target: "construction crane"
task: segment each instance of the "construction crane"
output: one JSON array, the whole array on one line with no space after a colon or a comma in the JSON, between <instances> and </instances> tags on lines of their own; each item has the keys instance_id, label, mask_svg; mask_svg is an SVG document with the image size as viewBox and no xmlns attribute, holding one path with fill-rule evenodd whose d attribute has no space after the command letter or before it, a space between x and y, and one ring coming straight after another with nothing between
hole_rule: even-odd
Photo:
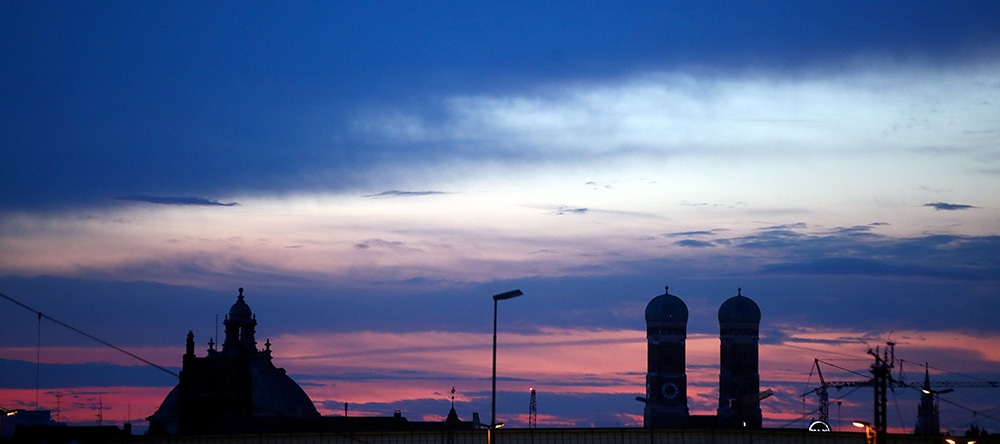
<instances>
[{"instance_id":1,"label":"construction crane","mask_svg":"<svg viewBox=\"0 0 1000 444\"><path fill-rule=\"evenodd\" d=\"M851 373L858 373L818 359L814 359L814 368L820 380L820 385L802 394L802 398L816 392L819 398L818 420L829 425L829 387L839 389L849 387L874 387L874 399L873 408L875 440L875 444L885 444L886 428L887 394L889 387L901 387L917 389L928 395L933 394L947 393L955 388L1000 388L1000 382L994 381L972 381L964 382L942 381L930 382L928 373L925 369L925 381L921 383L908 383L900 379L893 378L891 372L895 365L896 360L894 352L895 342L886 342L886 347L883 351L877 347L866 352L874 358L874 362L869 369L872 375L870 379L851 381L826 381L823 376L820 362ZM932 388L940 388L948 390L932 390Z\"/></svg>"},{"instance_id":2,"label":"construction crane","mask_svg":"<svg viewBox=\"0 0 1000 444\"><path fill-rule=\"evenodd\" d=\"M820 364L821 363L849 372L853 372L828 362L818 359L814 359L814 368L820 381L820 385L802 394L803 398L811 394L815 393L819 396L818 420L829 425L829 389L832 388L839 390L846 387L867 387L872 386L874 381L870 379L858 381L825 381Z\"/></svg>"}]
</instances>

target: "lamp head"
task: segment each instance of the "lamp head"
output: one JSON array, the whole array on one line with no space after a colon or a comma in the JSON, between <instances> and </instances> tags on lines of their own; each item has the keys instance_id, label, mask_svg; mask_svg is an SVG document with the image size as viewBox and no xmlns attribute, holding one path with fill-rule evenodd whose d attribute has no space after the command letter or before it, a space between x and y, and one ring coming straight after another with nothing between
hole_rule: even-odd
<instances>
[{"instance_id":1,"label":"lamp head","mask_svg":"<svg viewBox=\"0 0 1000 444\"><path fill-rule=\"evenodd\" d=\"M492 297L495 301L511 299L512 298L523 295L522 291L518 289L517 289L503 293L497 294Z\"/></svg>"}]
</instances>

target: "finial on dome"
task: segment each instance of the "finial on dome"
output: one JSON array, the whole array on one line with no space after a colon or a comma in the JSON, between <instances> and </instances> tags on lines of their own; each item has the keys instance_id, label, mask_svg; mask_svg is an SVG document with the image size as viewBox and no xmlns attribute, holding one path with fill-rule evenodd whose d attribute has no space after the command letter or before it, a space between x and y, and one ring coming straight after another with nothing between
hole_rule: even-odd
<instances>
[{"instance_id":1,"label":"finial on dome","mask_svg":"<svg viewBox=\"0 0 1000 444\"><path fill-rule=\"evenodd\" d=\"M237 290L239 291L238 300L243 300L244 298L243 293L244 289L241 287Z\"/></svg>"},{"instance_id":2,"label":"finial on dome","mask_svg":"<svg viewBox=\"0 0 1000 444\"><path fill-rule=\"evenodd\" d=\"M665 288L665 292L668 293L669 293L669 285L666 285Z\"/></svg>"},{"instance_id":3,"label":"finial on dome","mask_svg":"<svg viewBox=\"0 0 1000 444\"><path fill-rule=\"evenodd\" d=\"M742 287L738 288L738 296L742 296L741 293L742 289L740 288Z\"/></svg>"}]
</instances>

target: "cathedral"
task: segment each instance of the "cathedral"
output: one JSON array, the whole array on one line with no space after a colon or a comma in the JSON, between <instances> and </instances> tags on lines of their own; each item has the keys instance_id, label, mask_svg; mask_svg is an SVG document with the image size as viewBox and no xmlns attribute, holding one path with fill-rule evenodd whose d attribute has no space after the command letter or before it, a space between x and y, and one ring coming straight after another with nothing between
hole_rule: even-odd
<instances>
[{"instance_id":1,"label":"cathedral","mask_svg":"<svg viewBox=\"0 0 1000 444\"><path fill-rule=\"evenodd\" d=\"M654 297L647 305L645 312L647 331L647 361L646 398L639 398L645 402L644 425L648 428L689 428L761 429L762 425L760 402L758 362L759 325L762 314L754 301L742 295L742 291L725 301L719 309L720 343L719 406L715 417L689 415L687 403L686 349L687 306L679 297L669 294L668 287L664 294Z\"/></svg>"},{"instance_id":2,"label":"cathedral","mask_svg":"<svg viewBox=\"0 0 1000 444\"><path fill-rule=\"evenodd\" d=\"M151 434L198 434L240 429L249 423L269 419L296 418L315 418L321 416L308 396L286 373L284 369L275 367L272 361L270 341L265 342L264 349L258 350L255 335L257 322L240 289L236 300L224 320L225 338L220 351L211 340L205 357L196 357L193 331L188 331L179 382L167 396L157 411L149 417Z\"/></svg>"},{"instance_id":3,"label":"cathedral","mask_svg":"<svg viewBox=\"0 0 1000 444\"><path fill-rule=\"evenodd\" d=\"M208 344L207 355L200 357L195 354L194 332L188 331L179 382L166 397L156 412L148 418L150 435L216 435L258 433L320 433L368 431L435 431L450 434L463 430L472 430L478 426L474 413L474 421L462 421L457 414L453 404L444 422L409 421L398 411L391 416L321 416L312 401L299 385L286 374L285 369L274 367L270 341L266 339L263 349L258 349L255 336L257 321L240 288L237 298L224 319L225 337L220 351L211 339Z\"/></svg>"}]
</instances>

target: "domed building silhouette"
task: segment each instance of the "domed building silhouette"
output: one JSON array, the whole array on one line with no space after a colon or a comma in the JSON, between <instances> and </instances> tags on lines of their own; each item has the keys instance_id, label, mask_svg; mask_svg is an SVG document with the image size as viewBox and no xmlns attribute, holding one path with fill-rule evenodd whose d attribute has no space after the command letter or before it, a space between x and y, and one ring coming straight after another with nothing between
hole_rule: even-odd
<instances>
[{"instance_id":1,"label":"domed building silhouette","mask_svg":"<svg viewBox=\"0 0 1000 444\"><path fill-rule=\"evenodd\" d=\"M686 329L688 318L688 310L686 304L676 296L669 294L669 287L666 286L664 294L654 297L646 306L645 315L647 330L647 350L648 350L644 420L646 427L659 428L678 428L686 426L689 414L687 403L686 354Z\"/></svg>"},{"instance_id":2,"label":"domed building silhouette","mask_svg":"<svg viewBox=\"0 0 1000 444\"><path fill-rule=\"evenodd\" d=\"M744 428L759 429L763 426L760 402L758 364L759 327L761 312L756 303L743 295L740 288L737 295L726 300L719 308L720 342L719 406L716 415L690 415L687 404L686 347L686 328L689 314L686 304L679 298L666 292L650 300L645 311L647 331L647 360L646 397L639 399L645 403L644 424L645 428Z\"/></svg>"},{"instance_id":3,"label":"domed building silhouette","mask_svg":"<svg viewBox=\"0 0 1000 444\"><path fill-rule=\"evenodd\" d=\"M150 435L210 435L288 433L336 433L366 431L433 431L448 433L478 428L477 413L473 413L473 421L460 421L453 403L445 421L408 421L398 410L391 416L334 416L321 416L307 394L282 369L274 367L270 340L265 340L264 349L257 349L256 333L257 321L240 288L237 298L224 320L225 336L220 351L210 339L206 357L195 356L194 332L188 331L179 382L166 397L156 412L148 418Z\"/></svg>"},{"instance_id":4,"label":"domed building silhouette","mask_svg":"<svg viewBox=\"0 0 1000 444\"><path fill-rule=\"evenodd\" d=\"M760 406L758 362L760 310L754 301L742 295L742 290L738 288L738 294L725 301L720 308L718 314L720 329L720 355L719 404L718 415L720 426L727 428L745 428L758 429L762 427L762 414Z\"/></svg>"},{"instance_id":5,"label":"domed building silhouette","mask_svg":"<svg viewBox=\"0 0 1000 444\"><path fill-rule=\"evenodd\" d=\"M221 350L217 350L214 342L210 341L206 357L195 356L193 331L188 332L179 383L167 396L157 411L149 417L151 434L200 434L245 429L247 424L265 419L300 418L316 418L320 415L307 394L286 373L284 369L275 367L272 362L271 343L267 341L263 350L258 350L255 335L257 322L240 289L238 297L224 320L225 338Z\"/></svg>"}]
</instances>

